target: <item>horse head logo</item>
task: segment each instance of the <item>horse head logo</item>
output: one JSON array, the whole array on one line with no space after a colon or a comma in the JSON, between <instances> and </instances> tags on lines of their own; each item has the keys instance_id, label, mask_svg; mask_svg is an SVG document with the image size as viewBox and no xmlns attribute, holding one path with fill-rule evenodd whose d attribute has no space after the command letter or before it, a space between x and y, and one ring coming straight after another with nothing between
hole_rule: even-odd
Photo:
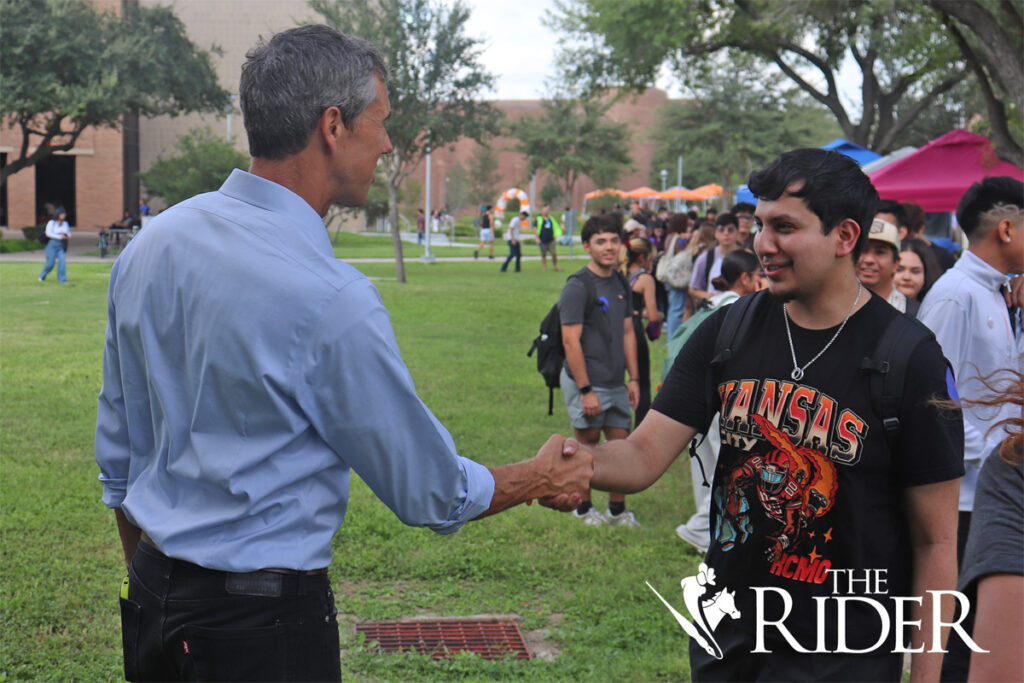
<instances>
[{"instance_id":1,"label":"horse head logo","mask_svg":"<svg viewBox=\"0 0 1024 683\"><path fill-rule=\"evenodd\" d=\"M680 583L683 593L684 603L690 614L692 622L675 609L648 581L648 586L672 614L683 629L694 640L710 655L718 659L722 659L722 652L712 633L724 618L738 619L741 614L735 603L736 592L723 588L715 590L715 571L701 562L697 575L684 578Z\"/></svg>"}]
</instances>

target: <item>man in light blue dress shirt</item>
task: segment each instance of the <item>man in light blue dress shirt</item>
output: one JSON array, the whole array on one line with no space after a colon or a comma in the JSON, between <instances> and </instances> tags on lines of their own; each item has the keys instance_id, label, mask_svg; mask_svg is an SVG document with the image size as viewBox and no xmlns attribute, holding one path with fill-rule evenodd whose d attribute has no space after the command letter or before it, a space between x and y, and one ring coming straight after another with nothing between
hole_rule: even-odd
<instances>
[{"instance_id":1,"label":"man in light blue dress shirt","mask_svg":"<svg viewBox=\"0 0 1024 683\"><path fill-rule=\"evenodd\" d=\"M452 534L468 521L536 498L561 510L576 507L593 471L590 459L546 456L490 469L458 455L451 437L417 395L377 291L363 275L335 258L322 218L331 204L364 205L379 156L393 151L384 124L389 115L386 65L376 48L323 26L307 26L280 33L247 54L239 92L252 158L250 172L234 171L219 191L194 197L162 213L126 248L112 269L95 448L105 504L114 509L129 574L121 599L126 679L340 680L336 614L326 570L331 560L331 540L344 519L351 469L406 523Z\"/></svg>"}]
</instances>

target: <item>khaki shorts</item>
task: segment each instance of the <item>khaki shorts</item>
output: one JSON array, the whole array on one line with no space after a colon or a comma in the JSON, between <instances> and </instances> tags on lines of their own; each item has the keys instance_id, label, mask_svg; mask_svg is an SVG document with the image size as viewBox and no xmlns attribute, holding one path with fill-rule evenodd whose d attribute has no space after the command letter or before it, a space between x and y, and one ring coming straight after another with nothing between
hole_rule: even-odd
<instances>
[{"instance_id":1,"label":"khaki shorts","mask_svg":"<svg viewBox=\"0 0 1024 683\"><path fill-rule=\"evenodd\" d=\"M547 243L543 242L539 243L540 250L542 255L550 253L551 254L556 254L555 245L555 241L547 242Z\"/></svg>"},{"instance_id":2,"label":"khaki shorts","mask_svg":"<svg viewBox=\"0 0 1024 683\"><path fill-rule=\"evenodd\" d=\"M610 427L629 430L632 425L632 412L626 385L615 387L592 387L600 404L601 412L595 416L587 416L583 414L580 392L575 381L569 377L567 370L563 366L560 381L570 422L574 428L583 429Z\"/></svg>"}]
</instances>

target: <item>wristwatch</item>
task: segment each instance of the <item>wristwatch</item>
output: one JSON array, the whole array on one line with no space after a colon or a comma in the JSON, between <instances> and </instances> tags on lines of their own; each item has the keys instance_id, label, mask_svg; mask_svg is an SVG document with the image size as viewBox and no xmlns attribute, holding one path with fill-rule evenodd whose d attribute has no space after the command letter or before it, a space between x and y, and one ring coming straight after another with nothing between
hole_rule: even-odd
<instances>
[{"instance_id":1,"label":"wristwatch","mask_svg":"<svg viewBox=\"0 0 1024 683\"><path fill-rule=\"evenodd\" d=\"M593 387L589 384L578 387L581 394L587 394L592 392L593 391Z\"/></svg>"}]
</instances>

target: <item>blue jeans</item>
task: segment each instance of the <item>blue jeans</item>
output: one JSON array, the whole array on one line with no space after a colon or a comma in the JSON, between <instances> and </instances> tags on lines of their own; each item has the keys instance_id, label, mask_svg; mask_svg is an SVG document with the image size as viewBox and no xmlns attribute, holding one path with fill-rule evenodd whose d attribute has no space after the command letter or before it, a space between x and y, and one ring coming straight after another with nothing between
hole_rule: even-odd
<instances>
[{"instance_id":1,"label":"blue jeans","mask_svg":"<svg viewBox=\"0 0 1024 683\"><path fill-rule=\"evenodd\" d=\"M53 268L55 259L57 263L57 273L58 281L62 283L67 283L66 272L66 255L63 246L63 240L50 240L47 244L45 249L46 261L39 278L44 280Z\"/></svg>"},{"instance_id":2,"label":"blue jeans","mask_svg":"<svg viewBox=\"0 0 1024 683\"><path fill-rule=\"evenodd\" d=\"M682 324L682 316L685 311L688 297L688 293L686 289L680 289L666 285L666 288L668 296L669 308L666 320L668 338L671 338L673 331Z\"/></svg>"},{"instance_id":3,"label":"blue jeans","mask_svg":"<svg viewBox=\"0 0 1024 683\"><path fill-rule=\"evenodd\" d=\"M521 257L521 242L517 241L514 245L510 239L508 243L510 251L509 255L501 268L502 273L506 271L510 262L515 258L515 271L520 273Z\"/></svg>"}]
</instances>

